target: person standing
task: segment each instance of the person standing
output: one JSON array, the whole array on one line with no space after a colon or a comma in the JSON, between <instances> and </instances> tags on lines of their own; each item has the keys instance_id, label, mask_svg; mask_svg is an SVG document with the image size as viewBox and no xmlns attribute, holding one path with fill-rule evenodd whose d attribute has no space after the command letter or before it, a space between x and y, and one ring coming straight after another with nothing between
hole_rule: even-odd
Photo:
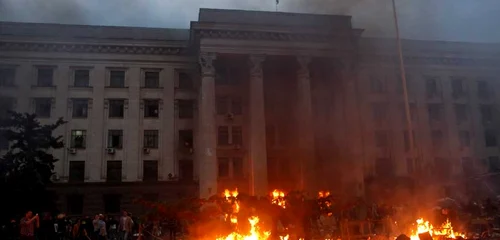
<instances>
[{"instance_id":1,"label":"person standing","mask_svg":"<svg viewBox=\"0 0 500 240\"><path fill-rule=\"evenodd\" d=\"M122 213L122 218L121 216L119 224L120 238L122 240L129 240L132 230L133 222L127 211L124 210Z\"/></svg>"},{"instance_id":2,"label":"person standing","mask_svg":"<svg viewBox=\"0 0 500 240\"><path fill-rule=\"evenodd\" d=\"M34 217L32 212L28 211L25 215L25 217L21 219L20 224L20 240L35 240L34 232L35 230L35 226L39 226L39 218L37 213Z\"/></svg>"}]
</instances>

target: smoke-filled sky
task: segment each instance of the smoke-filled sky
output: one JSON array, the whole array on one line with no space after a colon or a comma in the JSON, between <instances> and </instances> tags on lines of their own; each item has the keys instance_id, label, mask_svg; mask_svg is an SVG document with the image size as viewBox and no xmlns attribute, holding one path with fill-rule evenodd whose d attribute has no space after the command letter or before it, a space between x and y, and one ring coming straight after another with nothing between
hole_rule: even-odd
<instances>
[{"instance_id":1,"label":"smoke-filled sky","mask_svg":"<svg viewBox=\"0 0 500 240\"><path fill-rule=\"evenodd\" d=\"M171 28L189 28L189 22L197 19L199 8L215 8L275 11L275 0L0 0L0 21L46 22L54 23L102 25L154 27ZM496 27L500 19L500 0L396 0L399 12L400 24L402 37L413 39L483 42L500 42L500 28ZM292 12L323 13L343 14L352 15L354 26L366 29L364 36L394 37L394 29L391 0L280 0L279 11Z\"/></svg>"}]
</instances>

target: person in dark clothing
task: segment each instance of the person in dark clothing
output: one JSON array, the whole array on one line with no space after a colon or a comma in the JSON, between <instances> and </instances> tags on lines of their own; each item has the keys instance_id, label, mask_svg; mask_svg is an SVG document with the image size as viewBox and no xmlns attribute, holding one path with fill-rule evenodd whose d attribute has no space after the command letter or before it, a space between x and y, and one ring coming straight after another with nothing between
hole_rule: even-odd
<instances>
[{"instance_id":1,"label":"person in dark clothing","mask_svg":"<svg viewBox=\"0 0 500 240\"><path fill-rule=\"evenodd\" d=\"M50 213L45 213L43 219L41 220L39 234L40 238L38 239L43 240L50 240L55 239L55 235L54 222Z\"/></svg>"},{"instance_id":2,"label":"person in dark clothing","mask_svg":"<svg viewBox=\"0 0 500 240\"><path fill-rule=\"evenodd\" d=\"M174 216L172 216L168 218L167 223L167 228L169 232L169 239L171 240L175 240L176 238L177 229L178 223L177 218Z\"/></svg>"}]
</instances>

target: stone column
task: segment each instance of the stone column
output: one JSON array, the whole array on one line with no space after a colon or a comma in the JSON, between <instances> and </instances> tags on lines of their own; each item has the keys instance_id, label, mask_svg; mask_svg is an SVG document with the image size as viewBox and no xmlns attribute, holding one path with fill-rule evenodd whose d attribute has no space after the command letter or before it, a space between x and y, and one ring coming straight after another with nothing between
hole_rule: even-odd
<instances>
[{"instance_id":1,"label":"stone column","mask_svg":"<svg viewBox=\"0 0 500 240\"><path fill-rule=\"evenodd\" d=\"M200 53L199 61L201 69L201 77L198 101L198 129L197 133L198 137L196 149L195 148L199 175L199 192L200 198L208 198L217 193L217 175L218 167L216 153L216 129L215 96L215 69L212 62L216 59L216 55L213 53Z\"/></svg>"},{"instance_id":2,"label":"stone column","mask_svg":"<svg viewBox=\"0 0 500 240\"><path fill-rule=\"evenodd\" d=\"M263 74L262 63L265 59L265 56L261 55L251 55L249 58L249 67L250 71L249 84L249 103L250 107L249 112L249 145L250 149L249 153L250 173L250 191L253 196L266 196L268 192L267 163L266 134L265 106L264 101Z\"/></svg>"},{"instance_id":3,"label":"stone column","mask_svg":"<svg viewBox=\"0 0 500 240\"><path fill-rule=\"evenodd\" d=\"M308 65L309 65L311 58L309 57L300 56L296 58L298 63L297 76L297 124L298 137L297 142L298 159L300 166L300 179L299 186L301 190L305 190L310 193L316 191L315 186L314 168L316 159L315 153L313 117L311 93L310 74Z\"/></svg>"},{"instance_id":4,"label":"stone column","mask_svg":"<svg viewBox=\"0 0 500 240\"><path fill-rule=\"evenodd\" d=\"M363 172L364 158L362 137L363 133L361 120L362 114L360 111L359 104L357 96L359 95L357 88L356 66L354 60L350 59L346 59L338 63L338 67L340 68L341 79L344 101L344 105L345 123L343 124L344 138L344 143L343 147L345 151L344 161L342 165L349 168L349 174L342 174L342 183L343 193L350 194L357 196L362 196L364 192L363 179L364 179Z\"/></svg>"}]
</instances>

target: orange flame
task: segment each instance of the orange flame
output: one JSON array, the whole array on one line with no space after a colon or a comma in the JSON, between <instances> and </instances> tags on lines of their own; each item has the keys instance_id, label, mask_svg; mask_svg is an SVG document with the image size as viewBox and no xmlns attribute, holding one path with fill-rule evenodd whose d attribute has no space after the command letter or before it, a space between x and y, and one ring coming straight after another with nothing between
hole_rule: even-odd
<instances>
[{"instance_id":1,"label":"orange flame","mask_svg":"<svg viewBox=\"0 0 500 240\"><path fill-rule=\"evenodd\" d=\"M458 233L454 232L453 228L450 221L447 219L445 223L444 223L438 228L434 228L432 224L429 223L429 221L424 221L422 217L416 221L417 225L416 230L413 230L410 236L411 240L419 240L419 234L426 233L428 232L432 237L436 236L440 236L449 239L454 239L457 237L465 237L465 235L463 234Z\"/></svg>"},{"instance_id":2,"label":"orange flame","mask_svg":"<svg viewBox=\"0 0 500 240\"><path fill-rule=\"evenodd\" d=\"M272 199L271 200L272 204L278 205L279 206L283 208L286 208L285 193L282 191L275 189L271 194Z\"/></svg>"},{"instance_id":3,"label":"orange flame","mask_svg":"<svg viewBox=\"0 0 500 240\"><path fill-rule=\"evenodd\" d=\"M321 191L319 192L318 193L318 198L324 198L330 196L330 192L328 191Z\"/></svg>"}]
</instances>

